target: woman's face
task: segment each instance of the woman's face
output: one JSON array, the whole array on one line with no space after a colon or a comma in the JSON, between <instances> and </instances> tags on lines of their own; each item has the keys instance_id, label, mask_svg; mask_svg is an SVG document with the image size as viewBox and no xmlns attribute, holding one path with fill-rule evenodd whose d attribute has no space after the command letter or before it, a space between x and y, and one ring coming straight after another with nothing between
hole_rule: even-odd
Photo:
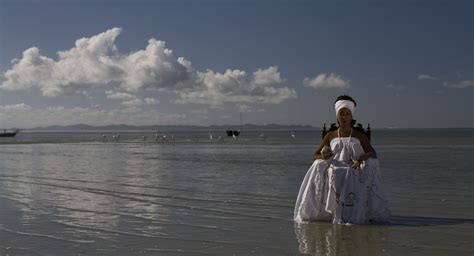
<instances>
[{"instance_id":1,"label":"woman's face","mask_svg":"<svg viewBox=\"0 0 474 256\"><path fill-rule=\"evenodd\" d=\"M340 126L350 126L352 121L352 115L351 111L347 108L341 108L338 112L337 117L338 123L339 121Z\"/></svg>"}]
</instances>

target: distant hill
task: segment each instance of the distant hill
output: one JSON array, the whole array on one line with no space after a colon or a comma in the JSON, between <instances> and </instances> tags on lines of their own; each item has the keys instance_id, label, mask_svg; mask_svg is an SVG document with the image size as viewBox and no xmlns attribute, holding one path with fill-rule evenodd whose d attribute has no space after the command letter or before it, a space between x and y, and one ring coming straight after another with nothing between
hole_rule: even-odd
<instances>
[{"instance_id":1,"label":"distant hill","mask_svg":"<svg viewBox=\"0 0 474 256\"><path fill-rule=\"evenodd\" d=\"M39 127L27 129L29 131L119 131L132 130L145 131L143 130L152 131L204 131L231 130L241 130L241 125L231 125L233 124L225 125L197 126L193 125L157 125L139 126L119 124L100 126L93 126L85 124L77 124L65 126L56 125L45 127ZM253 131L285 130L318 130L321 128L308 125L292 125L270 124L263 125L247 124L242 125L242 130Z\"/></svg>"}]
</instances>

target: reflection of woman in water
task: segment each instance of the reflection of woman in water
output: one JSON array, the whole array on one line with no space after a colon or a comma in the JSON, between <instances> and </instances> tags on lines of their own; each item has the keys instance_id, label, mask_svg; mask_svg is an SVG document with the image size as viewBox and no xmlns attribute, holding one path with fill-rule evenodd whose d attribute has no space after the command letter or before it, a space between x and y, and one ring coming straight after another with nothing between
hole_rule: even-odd
<instances>
[{"instance_id":1,"label":"reflection of woman in water","mask_svg":"<svg viewBox=\"0 0 474 256\"><path fill-rule=\"evenodd\" d=\"M349 96L344 95L338 97L335 103L336 114L339 127L336 131L330 132L324 137L319 148L315 151L315 160L306 175L301 186L295 206L294 219L298 222L324 220L336 223L347 223L362 224L372 222L387 222L390 217L388 202L381 187L378 162L375 151L364 133L353 129L354 121L352 117L355 110L356 102Z\"/></svg>"},{"instance_id":2,"label":"reflection of woman in water","mask_svg":"<svg viewBox=\"0 0 474 256\"><path fill-rule=\"evenodd\" d=\"M375 229L370 226L356 225L358 226L336 225L332 225L329 223L295 223L295 234L299 245L298 249L299 253L306 255L325 256L356 255L366 256L371 255L386 255L383 250L386 245L384 244L390 236L390 229Z\"/></svg>"}]
</instances>

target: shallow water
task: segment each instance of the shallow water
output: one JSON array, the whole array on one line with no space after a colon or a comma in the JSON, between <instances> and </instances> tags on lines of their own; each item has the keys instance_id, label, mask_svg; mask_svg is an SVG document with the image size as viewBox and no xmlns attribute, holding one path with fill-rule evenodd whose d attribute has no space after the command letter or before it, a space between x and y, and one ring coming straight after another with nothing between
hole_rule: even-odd
<instances>
[{"instance_id":1,"label":"shallow water","mask_svg":"<svg viewBox=\"0 0 474 256\"><path fill-rule=\"evenodd\" d=\"M237 144L256 144L261 145L284 144L303 144L314 145L320 143L322 132L321 130L309 130L291 131L281 130L259 131L242 131L241 135L235 139L226 135L224 131L221 130L217 131L108 131L75 131L37 132L23 131L19 133L14 137L0 137L0 144L54 143L87 142L116 142L113 136L120 136L117 142L128 143L135 143L139 142L148 143L206 143ZM373 145L400 145L404 146L409 145L474 145L474 129L466 128L455 128L451 129L375 129L371 130L372 138ZM210 141L210 135L212 135L212 141Z\"/></svg>"},{"instance_id":2,"label":"shallow water","mask_svg":"<svg viewBox=\"0 0 474 256\"><path fill-rule=\"evenodd\" d=\"M308 143L270 143L255 140L248 143L144 143L131 140L120 143L105 143L97 141L74 143L59 143L9 144L0 146L0 255L63 255L67 254L106 255L233 255L299 255L472 255L474 251L474 188L472 132L467 137L455 140L446 135L438 140L414 143L393 142L382 145L380 141L389 141L398 135L390 134L374 138L374 144L379 155L382 174L394 215L391 225L334 225L322 222L296 225L292 220L293 207L300 184L311 162L311 155L315 145Z\"/></svg>"}]
</instances>

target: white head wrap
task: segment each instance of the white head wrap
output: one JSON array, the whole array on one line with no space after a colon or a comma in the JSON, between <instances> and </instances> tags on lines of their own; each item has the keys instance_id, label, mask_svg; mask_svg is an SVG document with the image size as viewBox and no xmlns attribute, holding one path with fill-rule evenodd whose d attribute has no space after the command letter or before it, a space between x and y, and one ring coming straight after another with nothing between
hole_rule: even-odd
<instances>
[{"instance_id":1,"label":"white head wrap","mask_svg":"<svg viewBox=\"0 0 474 256\"><path fill-rule=\"evenodd\" d=\"M342 108L348 108L351 112L353 115L355 111L355 106L353 102L349 100L338 100L335 104L335 108L336 114L337 116L338 111Z\"/></svg>"}]
</instances>

